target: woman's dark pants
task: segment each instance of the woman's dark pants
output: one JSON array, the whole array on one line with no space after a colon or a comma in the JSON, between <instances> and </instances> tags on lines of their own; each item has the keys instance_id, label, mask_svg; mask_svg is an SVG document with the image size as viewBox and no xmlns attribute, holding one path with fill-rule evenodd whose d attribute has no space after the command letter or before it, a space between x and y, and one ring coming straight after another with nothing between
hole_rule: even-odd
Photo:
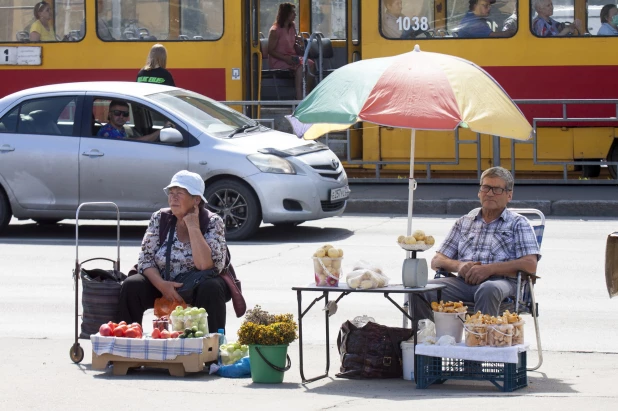
<instances>
[{"instance_id":1,"label":"woman's dark pants","mask_svg":"<svg viewBox=\"0 0 618 411\"><path fill-rule=\"evenodd\" d=\"M153 308L155 299L163 296L151 283L146 277L141 274L136 274L129 277L123 282L120 293L119 314L119 321L125 321L129 324L133 322L142 323L143 314L145 310ZM186 302L196 307L205 308L208 314L208 325L210 334L216 332L219 329L225 329L226 319L226 301L229 301L231 297L230 293L225 283L221 277L214 277L206 280L199 285L194 292L194 297L192 302Z\"/></svg>"}]
</instances>

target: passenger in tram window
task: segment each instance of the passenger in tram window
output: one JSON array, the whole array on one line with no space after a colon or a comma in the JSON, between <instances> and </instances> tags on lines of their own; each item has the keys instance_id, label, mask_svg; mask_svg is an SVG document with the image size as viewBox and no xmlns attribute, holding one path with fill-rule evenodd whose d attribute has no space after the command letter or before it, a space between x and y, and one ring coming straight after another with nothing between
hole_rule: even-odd
<instances>
[{"instance_id":1,"label":"passenger in tram window","mask_svg":"<svg viewBox=\"0 0 618 411\"><path fill-rule=\"evenodd\" d=\"M54 30L50 5L46 1L42 1L34 5L33 13L36 20L30 27L29 39L34 42L45 41L56 41L57 39Z\"/></svg>"},{"instance_id":2,"label":"passenger in tram window","mask_svg":"<svg viewBox=\"0 0 618 411\"><path fill-rule=\"evenodd\" d=\"M457 32L459 38L473 38L496 37L509 37L513 35L514 30L494 32L491 28L487 18L489 16L491 8L491 4L494 4L496 0L469 0L469 10L461 21Z\"/></svg>"},{"instance_id":3,"label":"passenger in tram window","mask_svg":"<svg viewBox=\"0 0 618 411\"><path fill-rule=\"evenodd\" d=\"M426 23L419 24L420 19L429 14L425 11L426 1L420 5L414 4L415 9L417 17L411 19L403 14L403 4L402 0L382 0L384 7L382 10L381 30L384 37L392 39L414 39L415 35L426 31L430 27L422 28ZM405 25L410 25L409 29L405 30Z\"/></svg>"},{"instance_id":4,"label":"passenger in tram window","mask_svg":"<svg viewBox=\"0 0 618 411\"><path fill-rule=\"evenodd\" d=\"M276 19L269 31L268 44L268 63L270 69L290 70L294 73L295 81L296 99L300 101L303 97L302 82L302 71L303 57L297 56L294 45L297 40L302 41L302 38L297 35L295 23L296 13L295 6L288 1L279 5L279 7ZM306 88L307 94L311 90L313 83L312 76L306 76ZM307 68L311 73L315 73L315 65L313 61L308 59L306 63Z\"/></svg>"},{"instance_id":5,"label":"passenger in tram window","mask_svg":"<svg viewBox=\"0 0 618 411\"><path fill-rule=\"evenodd\" d=\"M97 0L97 34L100 39L106 41L110 41L115 40L111 33L111 29L105 20L103 16L105 4L105 0ZM81 23L80 30L81 38L85 37L85 26L86 22L84 18Z\"/></svg>"},{"instance_id":6,"label":"passenger in tram window","mask_svg":"<svg viewBox=\"0 0 618 411\"><path fill-rule=\"evenodd\" d=\"M597 35L602 36L611 36L618 35L618 9L615 4L606 4L601 10L600 14L600 18L602 25L598 31Z\"/></svg>"},{"instance_id":7,"label":"passenger in tram window","mask_svg":"<svg viewBox=\"0 0 618 411\"><path fill-rule=\"evenodd\" d=\"M556 36L579 35L583 32L581 22L579 19L575 19L574 24L569 24L561 23L551 18L554 10L552 0L533 0L533 8L537 13L537 17L535 17L532 23L532 30L534 34L541 37Z\"/></svg>"},{"instance_id":8,"label":"passenger in tram window","mask_svg":"<svg viewBox=\"0 0 618 411\"><path fill-rule=\"evenodd\" d=\"M146 64L138 73L136 81L141 82L158 84L171 86L175 86L173 78L170 72L166 68L167 55L166 48L161 44L154 44L152 47L147 58Z\"/></svg>"}]
</instances>

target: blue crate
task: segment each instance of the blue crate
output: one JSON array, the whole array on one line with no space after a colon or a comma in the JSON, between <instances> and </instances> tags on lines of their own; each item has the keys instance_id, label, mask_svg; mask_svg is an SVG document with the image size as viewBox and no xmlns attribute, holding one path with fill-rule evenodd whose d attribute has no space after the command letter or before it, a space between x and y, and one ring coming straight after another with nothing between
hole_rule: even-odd
<instances>
[{"instance_id":1,"label":"blue crate","mask_svg":"<svg viewBox=\"0 0 618 411\"><path fill-rule=\"evenodd\" d=\"M506 363L488 362L426 356L422 355L415 355L417 388L424 389L433 384L441 384L448 380L460 380L489 381L502 391L509 392L528 386L526 366L527 357L525 352L520 352L518 356L518 364Z\"/></svg>"}]
</instances>

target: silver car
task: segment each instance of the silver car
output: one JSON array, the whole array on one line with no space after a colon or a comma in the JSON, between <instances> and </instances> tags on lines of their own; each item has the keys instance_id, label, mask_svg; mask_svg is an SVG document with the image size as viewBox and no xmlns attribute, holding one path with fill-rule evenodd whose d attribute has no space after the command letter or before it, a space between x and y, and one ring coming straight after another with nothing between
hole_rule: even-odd
<instances>
[{"instance_id":1,"label":"silver car","mask_svg":"<svg viewBox=\"0 0 618 411\"><path fill-rule=\"evenodd\" d=\"M163 189L178 170L187 169L202 175L206 185L205 195L211 209L219 213L226 223L228 240L246 239L256 232L261 223L294 225L306 221L340 215L344 211L349 191L346 174L336 155L321 143L299 139L293 135L272 130L220 103L188 90L151 84L123 82L89 82L51 85L24 90L0 99L0 233L8 224L12 215L19 219L33 219L40 223L53 223L66 218L74 218L77 207L82 202L113 201L118 205L123 219L148 219L153 211L168 205ZM123 129L128 138L120 139L97 137L97 133L108 121L108 107L112 100L125 101L129 107L129 118ZM84 209L79 216L88 219L115 218L115 214L101 209ZM152 142L139 141L134 138L158 132L158 138Z\"/></svg>"}]
</instances>

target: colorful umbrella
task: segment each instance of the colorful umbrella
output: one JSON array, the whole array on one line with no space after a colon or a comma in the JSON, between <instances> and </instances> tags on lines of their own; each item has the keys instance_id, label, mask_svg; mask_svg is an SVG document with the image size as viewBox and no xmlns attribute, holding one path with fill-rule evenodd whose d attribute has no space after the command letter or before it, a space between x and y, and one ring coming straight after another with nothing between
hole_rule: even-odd
<instances>
[{"instance_id":1,"label":"colorful umbrella","mask_svg":"<svg viewBox=\"0 0 618 411\"><path fill-rule=\"evenodd\" d=\"M305 98L288 118L298 136L307 139L315 139L329 132L347 129L356 123L363 121L391 127L411 129L410 180L407 235L411 235L413 192L416 185L413 178L415 137L415 130L452 130L458 127L468 128L475 132L527 141L531 136L532 128L519 109L496 81L487 73L472 62L453 56L438 53L424 52L416 45L413 51L396 56L363 60L341 67L326 78Z\"/></svg>"}]
</instances>

